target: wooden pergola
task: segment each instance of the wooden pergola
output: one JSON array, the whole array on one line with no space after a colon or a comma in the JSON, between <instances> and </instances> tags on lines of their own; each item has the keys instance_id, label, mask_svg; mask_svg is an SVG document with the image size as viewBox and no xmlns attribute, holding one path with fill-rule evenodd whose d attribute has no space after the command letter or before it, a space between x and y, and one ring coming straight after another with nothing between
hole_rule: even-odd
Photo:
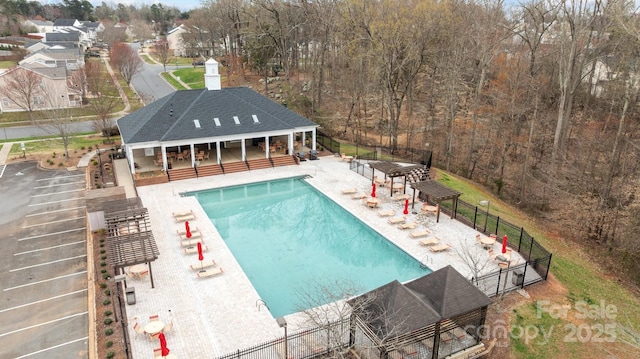
<instances>
[{"instance_id":1,"label":"wooden pergola","mask_svg":"<svg viewBox=\"0 0 640 359\"><path fill-rule=\"evenodd\" d=\"M147 209L142 207L139 198L107 202L104 206L105 217L107 232L107 240L108 259L111 265L113 265L116 274L122 274L125 267L132 266L138 264L148 264L152 289L154 287L153 277L151 267L151 263L158 258L159 252L151 228Z\"/></svg>"},{"instance_id":2,"label":"wooden pergola","mask_svg":"<svg viewBox=\"0 0 640 359\"><path fill-rule=\"evenodd\" d=\"M428 178L429 169L424 165L416 165L404 166L393 162L385 161L378 162L373 162L368 164L372 169L372 184L375 176L375 170L379 170L385 174L385 179L390 176L391 180L390 196L393 196L393 179L397 177L404 177L404 182L403 184L406 190L407 177L411 177L413 179L423 180Z\"/></svg>"},{"instance_id":3,"label":"wooden pergola","mask_svg":"<svg viewBox=\"0 0 640 359\"><path fill-rule=\"evenodd\" d=\"M440 208L441 201L452 200L451 217L453 219L455 215L455 211L457 204L458 198L462 193L451 189L433 180L428 180L420 182L412 183L410 184L413 189L413 194L412 209L415 202L415 196L416 190L428 198L425 199L436 203L437 205L436 221L439 222Z\"/></svg>"}]
</instances>

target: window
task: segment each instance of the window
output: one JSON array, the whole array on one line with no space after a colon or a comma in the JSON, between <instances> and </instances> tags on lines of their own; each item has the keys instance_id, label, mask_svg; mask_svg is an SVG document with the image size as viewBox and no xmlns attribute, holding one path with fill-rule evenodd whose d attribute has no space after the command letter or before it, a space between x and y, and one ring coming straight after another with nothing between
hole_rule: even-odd
<instances>
[{"instance_id":1,"label":"window","mask_svg":"<svg viewBox=\"0 0 640 359\"><path fill-rule=\"evenodd\" d=\"M9 107L10 105L9 99L7 97L3 97L2 100L3 107Z\"/></svg>"},{"instance_id":2,"label":"window","mask_svg":"<svg viewBox=\"0 0 640 359\"><path fill-rule=\"evenodd\" d=\"M42 96L35 96L34 101L34 105L40 107L40 106L44 106L44 97Z\"/></svg>"}]
</instances>

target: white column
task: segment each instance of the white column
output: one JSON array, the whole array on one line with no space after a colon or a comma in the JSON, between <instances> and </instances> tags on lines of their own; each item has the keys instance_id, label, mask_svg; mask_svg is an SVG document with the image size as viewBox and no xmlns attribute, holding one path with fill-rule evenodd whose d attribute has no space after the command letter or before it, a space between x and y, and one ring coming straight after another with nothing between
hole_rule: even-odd
<instances>
[{"instance_id":1,"label":"white column","mask_svg":"<svg viewBox=\"0 0 640 359\"><path fill-rule=\"evenodd\" d=\"M217 159L217 163L220 164L221 164L221 156L220 145L220 141L217 141L216 144L216 149L217 155L216 153Z\"/></svg>"},{"instance_id":2,"label":"white column","mask_svg":"<svg viewBox=\"0 0 640 359\"><path fill-rule=\"evenodd\" d=\"M165 146L161 146L162 162L163 166L163 170L166 171L168 167L168 162L166 152L166 148Z\"/></svg>"},{"instance_id":3,"label":"white column","mask_svg":"<svg viewBox=\"0 0 640 359\"><path fill-rule=\"evenodd\" d=\"M245 139L242 139L241 142L241 157L243 161L245 161L247 160L246 155L246 146Z\"/></svg>"},{"instance_id":4,"label":"white column","mask_svg":"<svg viewBox=\"0 0 640 359\"><path fill-rule=\"evenodd\" d=\"M129 163L132 175L136 173L135 164L135 160L133 156L133 152L130 146L127 146L126 148L127 156L128 160L129 158Z\"/></svg>"},{"instance_id":5,"label":"white column","mask_svg":"<svg viewBox=\"0 0 640 359\"><path fill-rule=\"evenodd\" d=\"M304 131L303 130L301 138L303 148L305 145L306 147L306 132Z\"/></svg>"},{"instance_id":6,"label":"white column","mask_svg":"<svg viewBox=\"0 0 640 359\"><path fill-rule=\"evenodd\" d=\"M312 150L316 150L316 129L315 127L312 131Z\"/></svg>"},{"instance_id":7,"label":"white column","mask_svg":"<svg viewBox=\"0 0 640 359\"><path fill-rule=\"evenodd\" d=\"M294 133L290 133L288 136L288 151L289 155L294 155Z\"/></svg>"},{"instance_id":8,"label":"white column","mask_svg":"<svg viewBox=\"0 0 640 359\"><path fill-rule=\"evenodd\" d=\"M191 163L191 167L193 168L195 164L195 160L194 145L192 142L190 145Z\"/></svg>"},{"instance_id":9,"label":"white column","mask_svg":"<svg viewBox=\"0 0 640 359\"><path fill-rule=\"evenodd\" d=\"M268 158L270 157L270 149L269 136L266 136L265 139L265 157Z\"/></svg>"}]
</instances>

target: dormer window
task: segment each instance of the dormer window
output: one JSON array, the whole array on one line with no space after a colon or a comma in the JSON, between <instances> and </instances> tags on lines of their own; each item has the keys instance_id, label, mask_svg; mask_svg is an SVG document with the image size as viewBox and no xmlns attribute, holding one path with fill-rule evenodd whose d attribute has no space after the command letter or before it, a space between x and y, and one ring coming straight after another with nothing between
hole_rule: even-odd
<instances>
[{"instance_id":1,"label":"dormer window","mask_svg":"<svg viewBox=\"0 0 640 359\"><path fill-rule=\"evenodd\" d=\"M201 128L200 122L199 119L195 119L193 120L195 128Z\"/></svg>"},{"instance_id":2,"label":"dormer window","mask_svg":"<svg viewBox=\"0 0 640 359\"><path fill-rule=\"evenodd\" d=\"M233 116L234 122L236 125L240 125L240 121L238 117L239 116Z\"/></svg>"},{"instance_id":3,"label":"dormer window","mask_svg":"<svg viewBox=\"0 0 640 359\"><path fill-rule=\"evenodd\" d=\"M253 120L255 124L259 124L261 122L258 119L257 115L253 114L255 115L252 115Z\"/></svg>"},{"instance_id":4,"label":"dormer window","mask_svg":"<svg viewBox=\"0 0 640 359\"><path fill-rule=\"evenodd\" d=\"M215 118L213 119L216 127L220 127L221 125L219 119L220 118Z\"/></svg>"}]
</instances>

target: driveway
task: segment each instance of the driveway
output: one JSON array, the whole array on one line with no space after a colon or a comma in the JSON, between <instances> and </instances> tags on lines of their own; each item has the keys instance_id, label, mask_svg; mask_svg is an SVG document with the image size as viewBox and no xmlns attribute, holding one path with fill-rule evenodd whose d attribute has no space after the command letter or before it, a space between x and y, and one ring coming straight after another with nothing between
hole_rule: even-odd
<instances>
[{"instance_id":1,"label":"driveway","mask_svg":"<svg viewBox=\"0 0 640 359\"><path fill-rule=\"evenodd\" d=\"M86 253L85 178L82 171L52 170L41 170L32 162L8 164L0 180L0 197L2 201L0 208L0 228L3 249L0 253L0 323L0 358L88 358L87 265Z\"/></svg>"}]
</instances>

